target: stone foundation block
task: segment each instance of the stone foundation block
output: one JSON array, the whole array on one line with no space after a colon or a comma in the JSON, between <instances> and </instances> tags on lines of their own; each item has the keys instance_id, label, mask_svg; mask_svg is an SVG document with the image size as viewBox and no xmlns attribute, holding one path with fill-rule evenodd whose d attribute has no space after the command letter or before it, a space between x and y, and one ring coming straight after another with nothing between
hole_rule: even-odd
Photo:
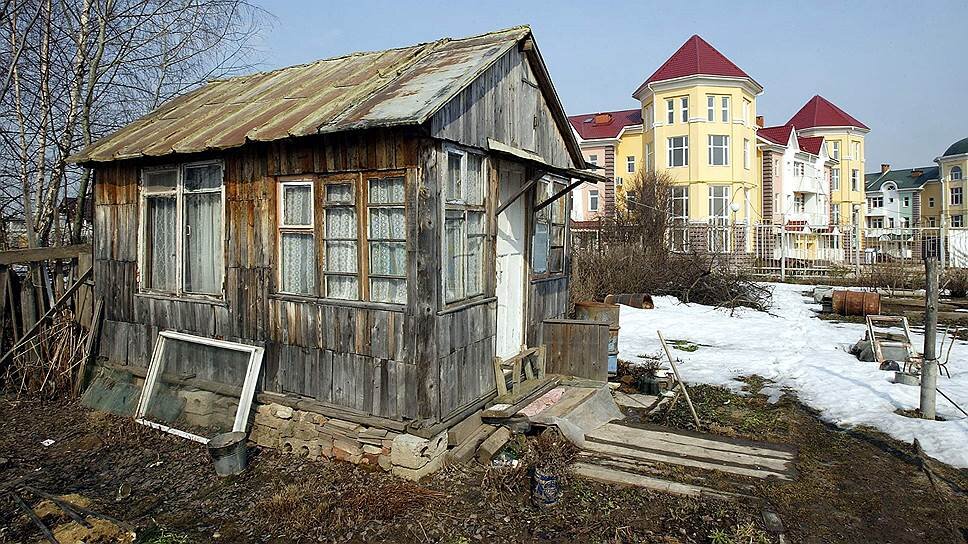
<instances>
[{"instance_id":1,"label":"stone foundation block","mask_svg":"<svg viewBox=\"0 0 968 544\"><path fill-rule=\"evenodd\" d=\"M447 433L445 432L432 438L428 439L409 434L398 435L393 441L391 451L391 459L395 471L398 466L406 469L417 470L421 469L445 453L447 446Z\"/></svg>"}]
</instances>

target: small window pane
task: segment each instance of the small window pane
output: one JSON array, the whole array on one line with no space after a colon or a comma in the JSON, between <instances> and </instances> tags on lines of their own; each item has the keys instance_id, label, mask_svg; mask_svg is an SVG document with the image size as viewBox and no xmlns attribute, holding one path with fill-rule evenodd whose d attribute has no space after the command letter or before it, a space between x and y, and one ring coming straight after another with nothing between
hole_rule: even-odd
<instances>
[{"instance_id":1,"label":"small window pane","mask_svg":"<svg viewBox=\"0 0 968 544\"><path fill-rule=\"evenodd\" d=\"M175 190L177 183L177 170L172 169L168 170L163 170L145 171L143 175L145 188L146 191L156 192L165 191L171 191Z\"/></svg>"},{"instance_id":2,"label":"small window pane","mask_svg":"<svg viewBox=\"0 0 968 544\"><path fill-rule=\"evenodd\" d=\"M405 242L391 242L379 241L377 242L370 242L370 273L373 275L404 276L406 272L405 268L406 264L406 249Z\"/></svg>"},{"instance_id":3,"label":"small window pane","mask_svg":"<svg viewBox=\"0 0 968 544\"><path fill-rule=\"evenodd\" d=\"M146 254L148 261L145 273L145 288L169 291L174 291L176 286L176 202L174 197L151 197L146 199L146 224L145 241L147 245Z\"/></svg>"},{"instance_id":4,"label":"small window pane","mask_svg":"<svg viewBox=\"0 0 968 544\"><path fill-rule=\"evenodd\" d=\"M468 237L467 244L466 283L466 297L483 293L483 269L485 229L483 212L467 212L467 233Z\"/></svg>"},{"instance_id":5,"label":"small window pane","mask_svg":"<svg viewBox=\"0 0 968 544\"><path fill-rule=\"evenodd\" d=\"M463 155L458 153L448 153L448 176L446 200L453 201L462 199L461 166Z\"/></svg>"},{"instance_id":6,"label":"small window pane","mask_svg":"<svg viewBox=\"0 0 968 544\"><path fill-rule=\"evenodd\" d=\"M312 234L304 233L282 232L281 237L281 290L288 293L312 294L314 289L315 277L313 238Z\"/></svg>"},{"instance_id":7,"label":"small window pane","mask_svg":"<svg viewBox=\"0 0 968 544\"><path fill-rule=\"evenodd\" d=\"M353 189L353 185L340 183L341 184L330 184L326 185L326 199L327 203L354 203Z\"/></svg>"},{"instance_id":8,"label":"small window pane","mask_svg":"<svg viewBox=\"0 0 968 544\"><path fill-rule=\"evenodd\" d=\"M465 220L463 211L447 211L445 222L445 296L447 301L463 299L463 269L465 230Z\"/></svg>"},{"instance_id":9,"label":"small window pane","mask_svg":"<svg viewBox=\"0 0 968 544\"><path fill-rule=\"evenodd\" d=\"M357 241L326 241L326 272L352 273L356 273L358 264L357 257Z\"/></svg>"},{"instance_id":10,"label":"small window pane","mask_svg":"<svg viewBox=\"0 0 968 544\"><path fill-rule=\"evenodd\" d=\"M371 208L370 213L370 239L392 239L401 240L405 239L405 214L403 208Z\"/></svg>"},{"instance_id":11,"label":"small window pane","mask_svg":"<svg viewBox=\"0 0 968 544\"><path fill-rule=\"evenodd\" d=\"M326 209L325 220L325 226L326 238L331 239L355 239L357 236L357 222L355 209L346 207L335 207Z\"/></svg>"},{"instance_id":12,"label":"small window pane","mask_svg":"<svg viewBox=\"0 0 968 544\"><path fill-rule=\"evenodd\" d=\"M482 157L474 154L466 154L467 166L467 173L465 183L465 197L467 204L474 205L479 205L483 203L483 186L482 181L483 177L482 168Z\"/></svg>"},{"instance_id":13,"label":"small window pane","mask_svg":"<svg viewBox=\"0 0 968 544\"><path fill-rule=\"evenodd\" d=\"M406 281L402 279L382 278L372 278L370 282L371 296L372 301L399 304L405 304L407 299L406 286Z\"/></svg>"},{"instance_id":14,"label":"small window pane","mask_svg":"<svg viewBox=\"0 0 968 544\"><path fill-rule=\"evenodd\" d=\"M222 170L220 164L207 164L209 165L186 166L184 170L185 179L184 180L185 190L190 191L210 189L218 189L222 183Z\"/></svg>"},{"instance_id":15,"label":"small window pane","mask_svg":"<svg viewBox=\"0 0 968 544\"><path fill-rule=\"evenodd\" d=\"M346 276L328 275L326 278L326 297L335 299L354 300L359 300L359 294L358 279L353 276Z\"/></svg>"},{"instance_id":16,"label":"small window pane","mask_svg":"<svg viewBox=\"0 0 968 544\"><path fill-rule=\"evenodd\" d=\"M283 185L283 215L284 225L289 226L312 226L312 187L309 185Z\"/></svg>"},{"instance_id":17,"label":"small window pane","mask_svg":"<svg viewBox=\"0 0 968 544\"><path fill-rule=\"evenodd\" d=\"M369 181L369 202L373 204L403 204L404 200L404 177L391 177L389 178L371 178Z\"/></svg>"},{"instance_id":18,"label":"small window pane","mask_svg":"<svg viewBox=\"0 0 968 544\"><path fill-rule=\"evenodd\" d=\"M221 227L221 193L185 194L185 270L184 287L186 292L210 294L220 294L222 286L222 275L221 258L222 250Z\"/></svg>"},{"instance_id":19,"label":"small window pane","mask_svg":"<svg viewBox=\"0 0 968 544\"><path fill-rule=\"evenodd\" d=\"M535 231L532 244L533 252L532 266L535 273L545 273L548 269L548 259L549 225L540 221L535 223Z\"/></svg>"}]
</instances>

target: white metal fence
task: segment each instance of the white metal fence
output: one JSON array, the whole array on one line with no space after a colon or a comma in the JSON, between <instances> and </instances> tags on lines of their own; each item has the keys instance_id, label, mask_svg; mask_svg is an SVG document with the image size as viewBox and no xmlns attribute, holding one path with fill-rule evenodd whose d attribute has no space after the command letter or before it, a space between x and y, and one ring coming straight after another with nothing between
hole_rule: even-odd
<instances>
[{"instance_id":1,"label":"white metal fence","mask_svg":"<svg viewBox=\"0 0 968 544\"><path fill-rule=\"evenodd\" d=\"M677 223L670 226L667 234L669 247L678 252L708 254L722 257L721 262L751 270L754 274L773 277L817 277L855 274L875 265L891 264L901 267L920 267L924 257L938 257L944 267L968 268L968 228L919 227L915 228L858 228L848 225L834 227L799 224L776 225L772 224L737 224L729 225L694 223ZM609 238L592 230L580 231L575 230L576 248L585 249L607 243Z\"/></svg>"}]
</instances>

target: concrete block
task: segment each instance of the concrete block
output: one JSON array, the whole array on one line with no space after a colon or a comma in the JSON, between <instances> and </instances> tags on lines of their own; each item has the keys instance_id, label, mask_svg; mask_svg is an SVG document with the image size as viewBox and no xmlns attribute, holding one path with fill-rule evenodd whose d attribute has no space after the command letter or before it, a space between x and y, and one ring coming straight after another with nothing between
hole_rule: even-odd
<instances>
[{"instance_id":1,"label":"concrete block","mask_svg":"<svg viewBox=\"0 0 968 544\"><path fill-rule=\"evenodd\" d=\"M413 481L417 481L437 471L443 466L444 460L444 455L439 455L428 462L421 467L417 469L400 466L394 463L391 471L393 475Z\"/></svg>"},{"instance_id":2,"label":"concrete block","mask_svg":"<svg viewBox=\"0 0 968 544\"><path fill-rule=\"evenodd\" d=\"M362 447L363 454L368 454L381 455L383 452L382 447L370 445L365 443Z\"/></svg>"},{"instance_id":3,"label":"concrete block","mask_svg":"<svg viewBox=\"0 0 968 544\"><path fill-rule=\"evenodd\" d=\"M511 434L510 430L505 427L500 427L484 441L483 441L477 451L477 457L479 461L485 464L489 463L493 458L505 445L510 440Z\"/></svg>"},{"instance_id":4,"label":"concrete block","mask_svg":"<svg viewBox=\"0 0 968 544\"><path fill-rule=\"evenodd\" d=\"M473 434L475 433L482 423L481 416L481 411L477 411L448 430L448 444L451 446L456 446L462 443Z\"/></svg>"},{"instance_id":5,"label":"concrete block","mask_svg":"<svg viewBox=\"0 0 968 544\"><path fill-rule=\"evenodd\" d=\"M447 433L445 432L430 439L423 438L409 434L402 434L396 437L392 443L391 458L393 465L416 470L422 468L431 461L443 455L447 447Z\"/></svg>"}]
</instances>

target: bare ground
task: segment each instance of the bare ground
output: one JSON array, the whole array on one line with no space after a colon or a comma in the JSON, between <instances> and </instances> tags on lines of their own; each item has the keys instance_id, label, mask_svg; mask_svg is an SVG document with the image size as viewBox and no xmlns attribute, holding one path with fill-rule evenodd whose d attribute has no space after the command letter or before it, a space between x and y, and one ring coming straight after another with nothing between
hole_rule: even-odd
<instances>
[{"instance_id":1,"label":"bare ground","mask_svg":"<svg viewBox=\"0 0 968 544\"><path fill-rule=\"evenodd\" d=\"M771 406L763 396L740 397L715 388L694 389L700 415L716 433L795 444L800 450L799 477L792 483L750 482L749 487L764 500L745 503L690 499L635 489L611 487L575 478L566 480L564 500L554 509L539 509L529 504L527 471L472 466L451 468L419 485L345 464L311 461L266 451L251 450L251 467L239 477L221 479L215 476L203 446L69 403L49 405L0 397L0 485L24 476L33 486L53 494L75 493L93 501L91 509L120 519L138 528L140 543L205 542L616 542L714 543L779 542L776 536L768 535L761 516L764 506L780 514L788 542L933 543L963 542L968 511L964 493L968 473L930 462L931 477L909 447L865 430L844 431L822 424L814 415L788 397ZM37 542L41 535L6 495L0 499L0 542ZM677 406L664 423L688 428L683 406ZM35 506L39 499L21 491L25 501ZM707 485L726 485L707 476ZM47 438L56 441L47 448L40 443Z\"/></svg>"}]
</instances>

